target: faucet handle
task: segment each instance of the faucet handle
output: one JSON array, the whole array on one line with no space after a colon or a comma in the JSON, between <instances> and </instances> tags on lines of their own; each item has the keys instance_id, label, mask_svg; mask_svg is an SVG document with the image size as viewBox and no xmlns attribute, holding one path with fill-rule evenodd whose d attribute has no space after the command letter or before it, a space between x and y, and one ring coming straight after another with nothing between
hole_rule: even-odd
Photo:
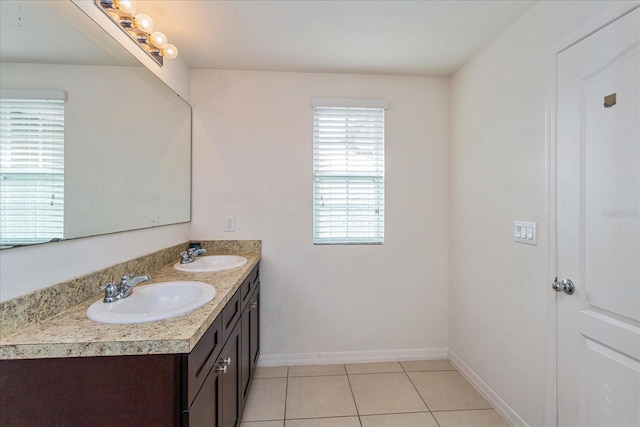
<instances>
[{"instance_id":1,"label":"faucet handle","mask_svg":"<svg viewBox=\"0 0 640 427\"><path fill-rule=\"evenodd\" d=\"M106 285L100 286L100 290L102 290L109 291L113 286L117 286L115 282L111 281L110 281L105 284Z\"/></svg>"},{"instance_id":2,"label":"faucet handle","mask_svg":"<svg viewBox=\"0 0 640 427\"><path fill-rule=\"evenodd\" d=\"M115 282L111 281L106 284L105 285L100 287L100 290L104 290L105 292L104 298L103 302L112 302L116 299L117 299L119 292L119 288L118 286Z\"/></svg>"}]
</instances>

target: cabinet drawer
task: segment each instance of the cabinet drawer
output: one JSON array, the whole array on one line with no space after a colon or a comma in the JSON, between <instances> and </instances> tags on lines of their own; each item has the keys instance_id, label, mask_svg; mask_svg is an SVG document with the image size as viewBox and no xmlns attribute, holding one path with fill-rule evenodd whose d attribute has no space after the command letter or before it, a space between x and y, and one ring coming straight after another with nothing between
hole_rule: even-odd
<instances>
[{"instance_id":1,"label":"cabinet drawer","mask_svg":"<svg viewBox=\"0 0 640 427\"><path fill-rule=\"evenodd\" d=\"M226 342L227 339L230 335L234 327L240 318L241 314L241 289L240 287L230 299L225 306L221 314L222 322L222 343Z\"/></svg>"},{"instance_id":2,"label":"cabinet drawer","mask_svg":"<svg viewBox=\"0 0 640 427\"><path fill-rule=\"evenodd\" d=\"M250 300L255 290L259 283L259 267L257 264L247 277L240 288L242 304L242 311L244 311Z\"/></svg>"},{"instance_id":3,"label":"cabinet drawer","mask_svg":"<svg viewBox=\"0 0 640 427\"><path fill-rule=\"evenodd\" d=\"M224 344L222 334L222 322L219 315L194 348L191 353L182 356L182 376L183 390L187 391L182 393L182 409L188 409L191 405L211 369L215 364Z\"/></svg>"}]
</instances>

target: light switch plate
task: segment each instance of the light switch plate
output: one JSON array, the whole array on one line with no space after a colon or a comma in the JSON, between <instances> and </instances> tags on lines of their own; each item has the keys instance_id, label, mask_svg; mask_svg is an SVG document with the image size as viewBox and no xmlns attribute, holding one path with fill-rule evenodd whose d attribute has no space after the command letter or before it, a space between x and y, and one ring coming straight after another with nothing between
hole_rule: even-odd
<instances>
[{"instance_id":1,"label":"light switch plate","mask_svg":"<svg viewBox=\"0 0 640 427\"><path fill-rule=\"evenodd\" d=\"M537 245L537 222L515 221L514 232L514 241L520 243L532 245Z\"/></svg>"}]
</instances>

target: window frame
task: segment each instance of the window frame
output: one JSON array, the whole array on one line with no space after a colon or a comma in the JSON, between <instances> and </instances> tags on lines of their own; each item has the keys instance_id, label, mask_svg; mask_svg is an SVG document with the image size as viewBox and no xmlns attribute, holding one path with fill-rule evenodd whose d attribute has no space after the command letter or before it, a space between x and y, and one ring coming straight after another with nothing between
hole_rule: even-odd
<instances>
[{"instance_id":1,"label":"window frame","mask_svg":"<svg viewBox=\"0 0 640 427\"><path fill-rule=\"evenodd\" d=\"M384 207L385 179L385 113L389 106L389 101L378 99L323 98L312 98L313 146L313 245L384 245L385 223ZM321 120L327 121L329 116L337 120L339 131L343 133L337 138L344 140L337 143L335 133L328 138L326 130L322 131ZM345 156L335 165L326 167L327 161L332 162L337 159L334 155L336 150ZM334 203L334 207L319 206L325 195L329 195L329 203ZM344 121L339 121L341 112L344 112ZM321 233L319 227L325 227L326 233ZM331 217L334 212L338 212L335 220ZM376 210L372 214L365 211L372 209ZM354 129L350 136L349 129ZM362 160L368 156L370 160ZM358 152L354 154L354 147Z\"/></svg>"}]
</instances>

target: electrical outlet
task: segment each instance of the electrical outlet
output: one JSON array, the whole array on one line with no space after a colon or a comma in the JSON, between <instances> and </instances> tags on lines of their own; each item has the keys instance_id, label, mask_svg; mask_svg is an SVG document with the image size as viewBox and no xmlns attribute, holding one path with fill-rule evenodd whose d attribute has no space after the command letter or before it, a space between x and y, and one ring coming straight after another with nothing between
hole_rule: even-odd
<instances>
[{"instance_id":1,"label":"electrical outlet","mask_svg":"<svg viewBox=\"0 0 640 427\"><path fill-rule=\"evenodd\" d=\"M224 225L224 231L227 232L234 232L235 230L235 217L233 216L225 216Z\"/></svg>"}]
</instances>

